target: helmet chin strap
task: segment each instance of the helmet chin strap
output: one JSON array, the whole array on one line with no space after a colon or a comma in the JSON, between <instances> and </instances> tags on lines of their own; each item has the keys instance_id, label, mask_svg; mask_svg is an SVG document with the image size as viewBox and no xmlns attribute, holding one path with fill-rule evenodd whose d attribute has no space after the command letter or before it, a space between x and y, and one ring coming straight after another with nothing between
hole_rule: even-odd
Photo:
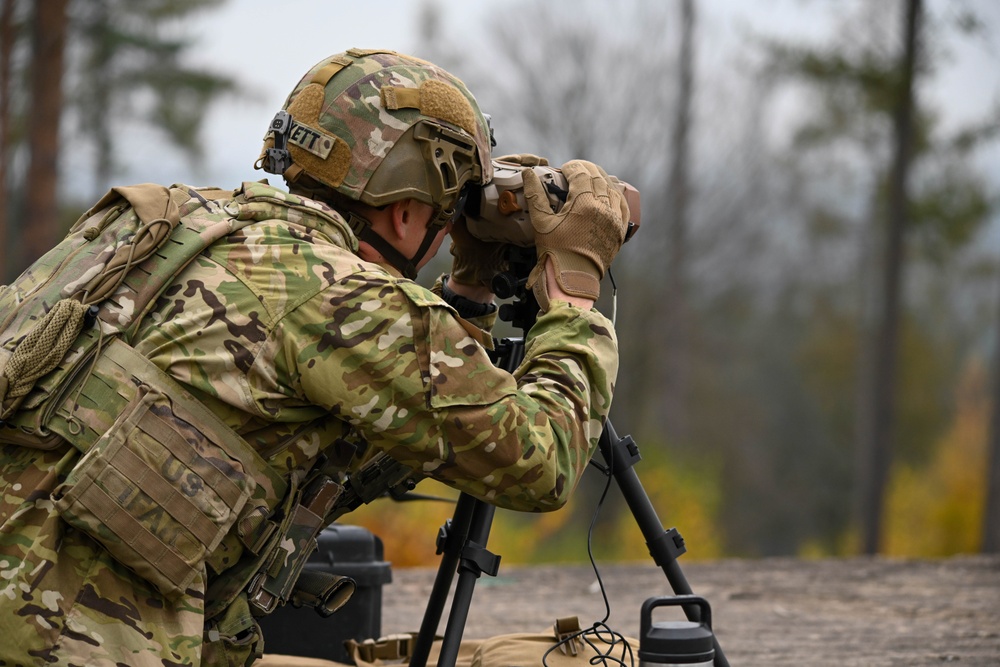
<instances>
[{"instance_id":1,"label":"helmet chin strap","mask_svg":"<svg viewBox=\"0 0 1000 667\"><path fill-rule=\"evenodd\" d=\"M428 226L423 241L413 257L408 259L386 240L375 232L370 222L365 218L353 212L346 212L347 222L358 239L367 243L382 255L388 263L398 270L405 277L411 280L415 279L417 275L417 266L429 249L441 228L436 226Z\"/></svg>"}]
</instances>

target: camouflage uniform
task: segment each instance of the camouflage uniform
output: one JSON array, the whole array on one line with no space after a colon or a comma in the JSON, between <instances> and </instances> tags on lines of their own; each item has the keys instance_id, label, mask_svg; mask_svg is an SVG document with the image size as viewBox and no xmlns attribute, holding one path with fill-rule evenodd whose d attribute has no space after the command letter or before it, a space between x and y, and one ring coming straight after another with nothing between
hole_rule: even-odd
<instances>
[{"instance_id":1,"label":"camouflage uniform","mask_svg":"<svg viewBox=\"0 0 1000 667\"><path fill-rule=\"evenodd\" d=\"M192 190L185 214L225 219L251 216L251 224L213 244L175 278L131 340L138 351L182 384L241 435L284 477L309 468L322 452L346 471L380 450L420 472L502 507L533 512L558 508L571 493L589 459L610 406L618 353L612 325L602 315L557 301L539 317L528 338L525 359L513 376L494 367L487 355L488 333L459 318L437 295L387 269L358 259L356 238L339 215L316 201L301 199L260 183L245 183L232 200L209 200ZM228 539L208 558L205 572L178 599L169 599L113 559L90 537L67 526L53 507L51 493L81 458L69 444L45 451L6 444L0 452L0 664L119 665L244 664L254 651L253 623L244 607L227 610L225 618L205 618L207 585L240 558L240 545Z\"/></svg>"}]
</instances>

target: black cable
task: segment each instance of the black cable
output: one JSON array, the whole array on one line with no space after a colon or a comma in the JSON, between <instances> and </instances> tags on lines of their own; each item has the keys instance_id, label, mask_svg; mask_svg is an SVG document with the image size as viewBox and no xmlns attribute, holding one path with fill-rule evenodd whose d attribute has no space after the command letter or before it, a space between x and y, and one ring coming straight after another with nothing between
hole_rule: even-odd
<instances>
[{"instance_id":1,"label":"black cable","mask_svg":"<svg viewBox=\"0 0 1000 667\"><path fill-rule=\"evenodd\" d=\"M607 624L611 614L610 602L593 552L593 538L598 517L611 486L613 459L606 467L590 462L606 476L606 481L593 515L588 531L587 546L588 556L597 580L605 607L605 616L599 621L594 622L592 626L574 633L564 638L548 649L542 657L543 667L548 667L547 658L555 650L580 638L596 653L588 662L593 665L617 665L621 667L634 667L634 655L631 645L623 635L611 629ZM607 648L603 651L595 643L595 639ZM612 655L616 648L620 649L620 657Z\"/></svg>"}]
</instances>

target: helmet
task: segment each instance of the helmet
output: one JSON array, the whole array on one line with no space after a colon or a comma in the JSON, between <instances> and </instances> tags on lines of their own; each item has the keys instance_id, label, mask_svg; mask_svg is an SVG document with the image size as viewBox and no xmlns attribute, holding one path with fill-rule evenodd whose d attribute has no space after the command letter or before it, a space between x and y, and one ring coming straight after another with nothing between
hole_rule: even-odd
<instances>
[{"instance_id":1,"label":"helmet","mask_svg":"<svg viewBox=\"0 0 1000 667\"><path fill-rule=\"evenodd\" d=\"M448 215L459 214L468 183L483 184L492 177L490 124L461 80L429 62L391 51L352 49L325 59L311 68L292 91L267 134L256 168L283 175L288 185L313 180L350 199L377 207L407 198L421 201Z\"/></svg>"}]
</instances>

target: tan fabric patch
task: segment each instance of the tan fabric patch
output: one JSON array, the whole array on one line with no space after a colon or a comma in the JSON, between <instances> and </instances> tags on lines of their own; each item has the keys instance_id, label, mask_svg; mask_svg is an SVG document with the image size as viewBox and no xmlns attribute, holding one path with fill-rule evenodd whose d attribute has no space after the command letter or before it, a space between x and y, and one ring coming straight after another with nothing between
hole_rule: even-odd
<instances>
[{"instance_id":1,"label":"tan fabric patch","mask_svg":"<svg viewBox=\"0 0 1000 667\"><path fill-rule=\"evenodd\" d=\"M476 123L475 112L469 100L454 87L446 83L435 80L427 80L420 85L420 109L423 114L449 122L463 129L471 135L476 135Z\"/></svg>"},{"instance_id":2,"label":"tan fabric patch","mask_svg":"<svg viewBox=\"0 0 1000 667\"><path fill-rule=\"evenodd\" d=\"M395 51L384 49L369 49L351 48L344 53L356 58L359 58L375 54L388 54L397 55Z\"/></svg>"},{"instance_id":3,"label":"tan fabric patch","mask_svg":"<svg viewBox=\"0 0 1000 667\"><path fill-rule=\"evenodd\" d=\"M352 59L338 56L330 59L331 61L317 71L311 79L311 83L316 83L325 87L331 78L343 69L351 64Z\"/></svg>"},{"instance_id":4,"label":"tan fabric patch","mask_svg":"<svg viewBox=\"0 0 1000 667\"><path fill-rule=\"evenodd\" d=\"M327 185L337 187L342 182L350 167L351 153L349 146L340 138L320 130L319 116L325 100L325 90L320 84L309 84L299 93L288 107L288 111L295 121L289 137L290 150L295 165Z\"/></svg>"},{"instance_id":5,"label":"tan fabric patch","mask_svg":"<svg viewBox=\"0 0 1000 667\"><path fill-rule=\"evenodd\" d=\"M420 109L420 89L391 86L385 86L380 91L381 100L384 107L391 110L396 110L402 108L411 108Z\"/></svg>"},{"instance_id":6,"label":"tan fabric patch","mask_svg":"<svg viewBox=\"0 0 1000 667\"><path fill-rule=\"evenodd\" d=\"M454 124L472 135L476 134L476 125L475 112L467 98L454 87L444 82L436 80L426 80L420 85L419 89L389 86L383 87L380 92L382 103L387 109L414 108L419 110L421 114Z\"/></svg>"},{"instance_id":7,"label":"tan fabric patch","mask_svg":"<svg viewBox=\"0 0 1000 667\"><path fill-rule=\"evenodd\" d=\"M296 145L323 159L327 158L331 152L336 141L336 138L309 127L297 123L293 123L288 139L288 142Z\"/></svg>"}]
</instances>

